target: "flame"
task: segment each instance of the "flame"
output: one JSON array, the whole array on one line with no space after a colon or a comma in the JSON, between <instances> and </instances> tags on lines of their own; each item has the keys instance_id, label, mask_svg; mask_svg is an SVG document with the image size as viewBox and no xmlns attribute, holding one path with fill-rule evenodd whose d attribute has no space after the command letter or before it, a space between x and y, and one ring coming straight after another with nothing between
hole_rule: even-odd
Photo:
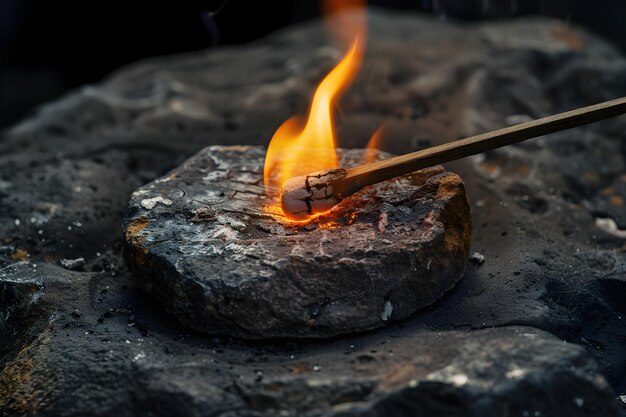
<instances>
[{"instance_id":1,"label":"flame","mask_svg":"<svg viewBox=\"0 0 626 417\"><path fill-rule=\"evenodd\" d=\"M358 35L354 40L350 49L342 59L322 81L319 85L314 95L306 122L302 122L301 118L296 116L289 119L280 126L272 137L265 159L264 172L264 183L266 192L278 191L284 182L293 177L316 171L340 167L337 155L333 119L333 108L340 94L349 86L356 76L361 63L362 51L362 43Z\"/></svg>"},{"instance_id":2,"label":"flame","mask_svg":"<svg viewBox=\"0 0 626 417\"><path fill-rule=\"evenodd\" d=\"M382 137L384 125L381 125L374 133L368 142L363 158L363 163L365 164L374 162L378 160L376 151L380 149L380 144Z\"/></svg>"},{"instance_id":3,"label":"flame","mask_svg":"<svg viewBox=\"0 0 626 417\"><path fill-rule=\"evenodd\" d=\"M336 39L347 51L340 61L321 82L314 93L309 112L306 118L295 116L288 119L275 132L268 147L264 168L264 183L266 195L276 197L285 181L293 177L307 174L316 171L340 167L336 149L335 131L333 120L333 111L341 94L348 88L355 79L361 65L365 41L365 29L366 25L365 2L361 0L322 0L322 9L326 15L334 14L331 19L327 19L330 31ZM276 201L274 205L265 209L271 215L284 214ZM317 217L323 213L314 213L305 223Z\"/></svg>"}]
</instances>

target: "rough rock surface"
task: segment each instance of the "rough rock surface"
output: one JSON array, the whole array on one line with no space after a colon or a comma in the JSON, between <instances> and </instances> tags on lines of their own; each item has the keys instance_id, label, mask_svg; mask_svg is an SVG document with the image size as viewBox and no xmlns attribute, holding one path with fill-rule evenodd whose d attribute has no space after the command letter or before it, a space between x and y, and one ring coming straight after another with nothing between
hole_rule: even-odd
<instances>
[{"instance_id":1,"label":"rough rock surface","mask_svg":"<svg viewBox=\"0 0 626 417\"><path fill-rule=\"evenodd\" d=\"M292 222L269 211L278 204L277 199L266 197L262 184L265 147L207 147L176 169L133 193L124 230L129 267L143 286L184 324L200 331L258 339L277 337L325 337L371 329L405 318L433 302L454 286L464 273L470 247L471 227L469 206L461 178L438 167L371 187L347 199L329 213L305 225ZM353 166L363 161L363 150L340 150L342 166Z\"/></svg>"},{"instance_id":2,"label":"rough rock surface","mask_svg":"<svg viewBox=\"0 0 626 417\"><path fill-rule=\"evenodd\" d=\"M97 317L88 312L62 317L39 331L38 335L26 344L0 376L0 404L5 414L74 415L115 416L254 416L258 417L387 416L533 416L613 416L617 410L606 381L598 374L596 365L581 347L565 343L538 329L519 327L484 329L469 333L462 331L413 333L400 336L387 330L353 339L288 345L284 343L246 344L221 338L188 335L176 337L165 336L177 327L160 315L158 308L144 308L142 316L129 319L130 309L110 309L100 325L91 325ZM117 301L126 302L130 294L122 290L122 298L111 294L103 304L110 305ZM30 264L16 267L17 275L32 275ZM89 283L69 275L77 289ZM127 326L135 323L150 326L150 331ZM96 364L84 370L86 362ZM55 272L42 271L44 276Z\"/></svg>"},{"instance_id":3,"label":"rough rock surface","mask_svg":"<svg viewBox=\"0 0 626 417\"><path fill-rule=\"evenodd\" d=\"M404 415L426 414L463 415L485 404L475 415L614 416L625 394L626 277L623 192L626 121L623 117L499 150L447 166L462 176L471 202L474 228L471 251L484 255L484 262L471 263L460 282L436 303L405 320L371 332L323 341L241 342L191 333L162 312L163 307L138 289L123 263L121 225L132 191L161 176L207 145L265 145L283 119L306 108L312 89L341 53L326 42L322 23L314 22L273 35L255 44L147 61L119 71L100 85L86 87L46 107L0 136L0 409L6 415L70 416L276 415L272 404L308 404L310 414L324 414L330 397L336 414L389 415L380 403ZM386 151L401 153L519 121L626 94L626 59L602 40L557 21L534 18L468 26L405 15L371 14L367 56L359 81L340 103L339 133L343 147L361 147L380 122L388 120L383 139ZM395 390L376 389L370 394L359 381L364 374L381 387L389 369L366 356L373 350L398 364ZM451 363L468 377L428 383L427 376ZM59 261L85 258L80 270L66 270ZM401 376L407 366L423 373L416 384ZM511 410L493 404L516 404L525 403ZM283 379L284 384L270 385L271 378ZM535 339L519 335L537 332ZM479 352L494 352L488 359Z\"/></svg>"}]
</instances>

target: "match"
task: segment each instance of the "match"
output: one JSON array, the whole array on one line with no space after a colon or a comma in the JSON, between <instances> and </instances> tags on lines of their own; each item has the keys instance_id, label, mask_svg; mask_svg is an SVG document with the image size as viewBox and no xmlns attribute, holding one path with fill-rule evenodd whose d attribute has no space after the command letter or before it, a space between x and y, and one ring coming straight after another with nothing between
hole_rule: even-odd
<instances>
[{"instance_id":1,"label":"match","mask_svg":"<svg viewBox=\"0 0 626 417\"><path fill-rule=\"evenodd\" d=\"M516 125L483 134L477 135L407 154L347 169L340 168L320 171L289 179L283 184L281 192L281 205L285 216L292 220L299 221L305 220L316 214L323 213L331 209L347 197L367 186L392 179L428 167L452 161L548 134L584 125L617 116L626 113L626 97L623 97Z\"/></svg>"}]
</instances>

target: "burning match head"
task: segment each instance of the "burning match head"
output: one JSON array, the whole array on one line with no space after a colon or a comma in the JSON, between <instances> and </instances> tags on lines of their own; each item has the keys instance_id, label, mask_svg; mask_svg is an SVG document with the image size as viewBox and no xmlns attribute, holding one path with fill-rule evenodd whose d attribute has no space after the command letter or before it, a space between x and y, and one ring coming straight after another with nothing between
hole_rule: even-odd
<instances>
[{"instance_id":1,"label":"burning match head","mask_svg":"<svg viewBox=\"0 0 626 417\"><path fill-rule=\"evenodd\" d=\"M346 169L331 169L312 173L307 175L295 177L288 180L284 183L281 192L281 204L284 214L290 219L296 221L301 221L308 220L312 216L326 212L342 201L342 197L338 186L340 182L346 175Z\"/></svg>"}]
</instances>

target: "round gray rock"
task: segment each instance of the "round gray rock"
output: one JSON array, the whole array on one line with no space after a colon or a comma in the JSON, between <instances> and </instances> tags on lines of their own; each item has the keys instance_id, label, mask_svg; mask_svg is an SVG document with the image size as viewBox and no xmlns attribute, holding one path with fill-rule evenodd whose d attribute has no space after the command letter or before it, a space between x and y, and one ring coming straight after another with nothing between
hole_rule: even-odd
<instances>
[{"instance_id":1,"label":"round gray rock","mask_svg":"<svg viewBox=\"0 0 626 417\"><path fill-rule=\"evenodd\" d=\"M271 210L277 201L266 196L262 184L262 171L265 149L260 147L213 147L204 149L169 174L138 189L132 196L124 226L127 263L142 287L152 294L185 325L204 332L223 333L245 338L324 337L376 328L403 318L432 303L455 285L464 272L470 247L471 227L469 204L460 177L437 167L370 187L347 199L330 213L304 225L291 222ZM343 166L358 164L364 155L362 150L340 150Z\"/></svg>"}]
</instances>

